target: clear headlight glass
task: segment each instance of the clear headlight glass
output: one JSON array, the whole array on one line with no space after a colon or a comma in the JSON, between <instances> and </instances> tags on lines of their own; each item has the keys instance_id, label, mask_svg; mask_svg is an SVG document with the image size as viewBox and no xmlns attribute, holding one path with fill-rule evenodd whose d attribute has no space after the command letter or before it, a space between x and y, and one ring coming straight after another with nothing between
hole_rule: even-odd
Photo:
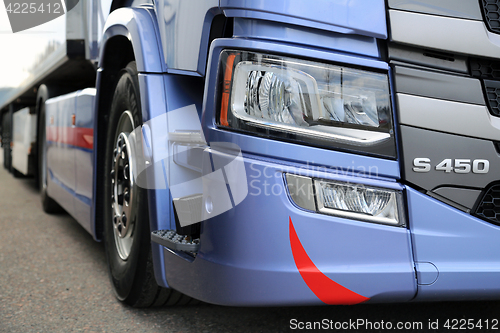
<instances>
[{"instance_id":1,"label":"clear headlight glass","mask_svg":"<svg viewBox=\"0 0 500 333\"><path fill-rule=\"evenodd\" d=\"M389 88L387 74L335 65L248 52L225 51L221 54L223 83L221 108L218 117L218 124L236 129L293 140L297 140L319 145L359 150L387 156L395 157L395 143L393 133Z\"/></svg>"}]
</instances>

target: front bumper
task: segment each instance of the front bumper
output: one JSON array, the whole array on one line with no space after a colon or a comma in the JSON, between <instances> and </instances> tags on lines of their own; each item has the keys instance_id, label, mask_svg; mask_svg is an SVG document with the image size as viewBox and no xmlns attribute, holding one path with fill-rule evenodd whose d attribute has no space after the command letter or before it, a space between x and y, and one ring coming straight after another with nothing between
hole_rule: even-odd
<instances>
[{"instance_id":1,"label":"front bumper","mask_svg":"<svg viewBox=\"0 0 500 333\"><path fill-rule=\"evenodd\" d=\"M165 273L169 286L205 302L227 305L311 305L324 303L308 285L299 271L291 244L294 229L307 255L321 273L329 279L355 293L365 297L367 302L407 301L413 298L416 292L416 283L411 250L409 232L406 228L386 226L323 215L303 210L293 205L287 193L283 177L283 171L306 175L312 172L290 166L284 167L276 163L248 158L244 158L248 182L248 194L245 200L231 210L214 218L202 222L200 251L193 261L187 260L171 250L164 248ZM352 180L352 176L314 171L320 178ZM395 187L395 182L357 177L362 181L373 185ZM341 304L350 303L347 299L333 299L328 304Z\"/></svg>"}]
</instances>

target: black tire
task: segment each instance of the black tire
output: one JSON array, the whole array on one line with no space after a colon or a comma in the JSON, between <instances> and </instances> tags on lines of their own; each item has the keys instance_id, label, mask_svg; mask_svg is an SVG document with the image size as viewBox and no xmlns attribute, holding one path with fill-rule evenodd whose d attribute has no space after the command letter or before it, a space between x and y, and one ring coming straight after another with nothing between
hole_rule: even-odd
<instances>
[{"instance_id":1,"label":"black tire","mask_svg":"<svg viewBox=\"0 0 500 333\"><path fill-rule=\"evenodd\" d=\"M12 169L12 173L15 178L23 178L26 176L17 170L18 169L13 168Z\"/></svg>"},{"instance_id":2,"label":"black tire","mask_svg":"<svg viewBox=\"0 0 500 333\"><path fill-rule=\"evenodd\" d=\"M162 288L156 283L152 261L147 194L147 190L134 184L130 168L126 166L135 158L127 148L126 134L142 124L139 87L135 62L131 62L119 74L111 105L107 131L104 165L104 174L102 187L104 198L104 241L110 279L116 296L119 300L134 307L146 307L182 303L192 299L172 289Z\"/></svg>"},{"instance_id":3,"label":"black tire","mask_svg":"<svg viewBox=\"0 0 500 333\"><path fill-rule=\"evenodd\" d=\"M61 213L65 210L53 199L48 194L48 185L47 181L48 177L47 160L46 131L45 103L44 99L40 106L38 118L38 131L37 150L38 166L37 170L39 187L42 206L44 212L51 214Z\"/></svg>"}]
</instances>

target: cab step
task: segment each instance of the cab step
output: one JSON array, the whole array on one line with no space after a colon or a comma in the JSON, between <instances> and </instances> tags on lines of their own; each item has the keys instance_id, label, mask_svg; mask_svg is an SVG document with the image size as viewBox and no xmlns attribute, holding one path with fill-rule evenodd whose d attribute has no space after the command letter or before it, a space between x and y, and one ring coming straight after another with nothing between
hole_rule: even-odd
<instances>
[{"instance_id":1,"label":"cab step","mask_svg":"<svg viewBox=\"0 0 500 333\"><path fill-rule=\"evenodd\" d=\"M194 253L198 252L200 245L200 239L193 239L189 236L181 235L177 234L175 230L158 230L151 233L151 240L154 242L173 250L178 251L189 252Z\"/></svg>"}]
</instances>

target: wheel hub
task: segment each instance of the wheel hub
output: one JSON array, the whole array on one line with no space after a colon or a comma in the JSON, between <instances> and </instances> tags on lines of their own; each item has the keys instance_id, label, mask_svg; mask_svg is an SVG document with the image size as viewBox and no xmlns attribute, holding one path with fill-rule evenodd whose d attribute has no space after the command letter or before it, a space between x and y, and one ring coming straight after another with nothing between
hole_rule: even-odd
<instances>
[{"instance_id":1,"label":"wheel hub","mask_svg":"<svg viewBox=\"0 0 500 333\"><path fill-rule=\"evenodd\" d=\"M110 176L112 189L112 205L114 233L116 247L121 259L126 260L129 256L133 241L134 233L135 212L134 195L134 183L132 174L133 168L133 155L131 152L131 147L128 136L133 127L132 118L129 112L125 112L120 119L117 131L118 134L115 140L115 147L113 152L111 172Z\"/></svg>"}]
</instances>

